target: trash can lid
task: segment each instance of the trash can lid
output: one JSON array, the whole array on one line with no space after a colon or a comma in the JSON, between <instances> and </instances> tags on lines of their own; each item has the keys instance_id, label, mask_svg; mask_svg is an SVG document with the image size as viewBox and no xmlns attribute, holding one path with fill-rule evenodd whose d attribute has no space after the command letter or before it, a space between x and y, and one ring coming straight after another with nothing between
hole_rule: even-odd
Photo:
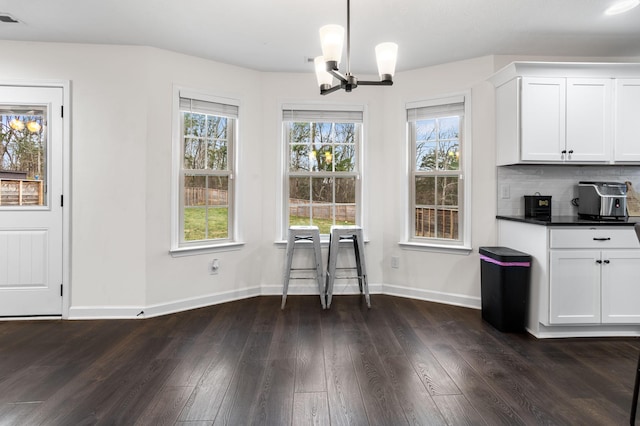
<instances>
[{"instance_id":1,"label":"trash can lid","mask_svg":"<svg viewBox=\"0 0 640 426\"><path fill-rule=\"evenodd\" d=\"M499 261L504 262L531 262L531 255L506 247L496 246L498 247L480 247L479 252L480 254Z\"/></svg>"}]
</instances>

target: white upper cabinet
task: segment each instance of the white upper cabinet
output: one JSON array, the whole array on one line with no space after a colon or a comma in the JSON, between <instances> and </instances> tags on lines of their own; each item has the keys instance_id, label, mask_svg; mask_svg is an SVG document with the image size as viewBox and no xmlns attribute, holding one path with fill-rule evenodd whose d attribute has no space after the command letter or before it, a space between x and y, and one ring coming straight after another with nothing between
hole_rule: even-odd
<instances>
[{"instance_id":1,"label":"white upper cabinet","mask_svg":"<svg viewBox=\"0 0 640 426\"><path fill-rule=\"evenodd\" d=\"M640 162L640 64L520 63L514 63L490 78L496 87L496 133L497 165L520 164L610 164L614 162ZM638 75L638 79L625 78Z\"/></svg>"},{"instance_id":2,"label":"white upper cabinet","mask_svg":"<svg viewBox=\"0 0 640 426\"><path fill-rule=\"evenodd\" d=\"M614 159L617 162L640 162L640 79L620 79L616 81L616 95L614 121L614 132L615 136Z\"/></svg>"},{"instance_id":3,"label":"white upper cabinet","mask_svg":"<svg viewBox=\"0 0 640 426\"><path fill-rule=\"evenodd\" d=\"M563 161L566 153L565 121L566 83L565 78L523 78L521 90L521 138L520 143L522 161Z\"/></svg>"},{"instance_id":4,"label":"white upper cabinet","mask_svg":"<svg viewBox=\"0 0 640 426\"><path fill-rule=\"evenodd\" d=\"M566 88L567 92L566 101L566 160L580 162L599 162L611 160L612 142L612 118L613 114L612 93L612 79L603 79L568 78Z\"/></svg>"}]
</instances>

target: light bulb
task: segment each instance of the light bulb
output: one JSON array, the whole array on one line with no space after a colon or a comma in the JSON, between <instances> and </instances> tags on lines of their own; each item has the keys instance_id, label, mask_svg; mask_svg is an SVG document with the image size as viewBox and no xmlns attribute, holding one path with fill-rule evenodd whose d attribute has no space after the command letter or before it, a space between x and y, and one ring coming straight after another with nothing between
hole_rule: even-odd
<instances>
[{"instance_id":1,"label":"light bulb","mask_svg":"<svg viewBox=\"0 0 640 426\"><path fill-rule=\"evenodd\" d=\"M11 128L18 131L22 131L25 127L25 123L17 118L13 118L10 122L9 124Z\"/></svg>"},{"instance_id":2,"label":"light bulb","mask_svg":"<svg viewBox=\"0 0 640 426\"><path fill-rule=\"evenodd\" d=\"M28 121L26 125L27 129L32 133L35 133L40 131L42 126L38 123L35 121Z\"/></svg>"}]
</instances>

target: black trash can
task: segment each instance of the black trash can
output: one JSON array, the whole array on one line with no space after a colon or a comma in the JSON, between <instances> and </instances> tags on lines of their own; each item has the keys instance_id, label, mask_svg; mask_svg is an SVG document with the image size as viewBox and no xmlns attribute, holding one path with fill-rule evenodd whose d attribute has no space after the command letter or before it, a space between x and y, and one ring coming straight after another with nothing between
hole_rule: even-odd
<instances>
[{"instance_id":1,"label":"black trash can","mask_svg":"<svg viewBox=\"0 0 640 426\"><path fill-rule=\"evenodd\" d=\"M527 320L529 296L531 255L505 247L479 247L481 262L481 296L482 318L497 329L503 332L524 332Z\"/></svg>"}]
</instances>

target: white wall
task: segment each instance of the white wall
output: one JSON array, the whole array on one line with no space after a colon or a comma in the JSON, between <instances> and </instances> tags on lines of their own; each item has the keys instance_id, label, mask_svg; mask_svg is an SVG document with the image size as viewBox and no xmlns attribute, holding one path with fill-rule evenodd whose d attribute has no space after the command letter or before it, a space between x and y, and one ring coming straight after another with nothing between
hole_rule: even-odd
<instances>
[{"instance_id":1,"label":"white wall","mask_svg":"<svg viewBox=\"0 0 640 426\"><path fill-rule=\"evenodd\" d=\"M493 87L486 81L503 59L486 57L397 74L393 87L359 87L351 94L337 93L321 98L313 74L263 73L147 47L57 44L0 41L0 50L14 52L3 57L0 80L70 80L72 89L72 193L70 197L72 211L71 284L70 317L132 317L144 309L147 316L254 295L280 293L285 246L279 243L281 163L280 106L285 102L308 103L357 104L366 106L366 138L364 156L366 255L370 286L375 289L394 294L479 306L479 273L478 246L495 244L496 184ZM241 112L238 181L239 217L244 245L234 250L173 258L169 253L170 240L172 96L174 84L239 99ZM471 89L472 95L472 140L473 146L472 183L472 255L402 249L397 243L403 239L407 156L404 111L405 103ZM207 265L212 258L220 259L220 274L208 275ZM314 292L313 283L295 284L291 292ZM400 268L391 269L391 256L399 257Z\"/></svg>"},{"instance_id":2,"label":"white wall","mask_svg":"<svg viewBox=\"0 0 640 426\"><path fill-rule=\"evenodd\" d=\"M146 88L139 83L144 81L144 58L140 56L141 49L132 47L10 42L0 41L0 49L8 53L0 68L0 80L70 80L72 95L72 194L66 196L72 207L72 256L71 283L71 306L141 306L145 300L145 231L144 227L146 183L144 160L146 156Z\"/></svg>"},{"instance_id":3,"label":"white wall","mask_svg":"<svg viewBox=\"0 0 640 426\"><path fill-rule=\"evenodd\" d=\"M494 72L493 57L486 57L402 73L395 78L394 89L387 94L385 102L385 121L388 125L385 132L387 142L384 155L393 171L384 182L384 191L390 199L383 206L385 214L384 253L384 276L390 293L412 295L419 298L446 301L457 304L479 307L480 281L477 247L495 244L495 189L494 110L493 87L485 80ZM445 96L465 90L471 90L472 108L471 114L472 172L471 178L472 202L465 212L472 215L472 239L473 253L469 255L401 248L398 244L403 238L403 229L406 209L401 206L406 202L402 195L408 181L406 170L407 157L405 128L406 118L404 114L406 103ZM399 269L392 269L390 261L392 256L399 257Z\"/></svg>"}]
</instances>

